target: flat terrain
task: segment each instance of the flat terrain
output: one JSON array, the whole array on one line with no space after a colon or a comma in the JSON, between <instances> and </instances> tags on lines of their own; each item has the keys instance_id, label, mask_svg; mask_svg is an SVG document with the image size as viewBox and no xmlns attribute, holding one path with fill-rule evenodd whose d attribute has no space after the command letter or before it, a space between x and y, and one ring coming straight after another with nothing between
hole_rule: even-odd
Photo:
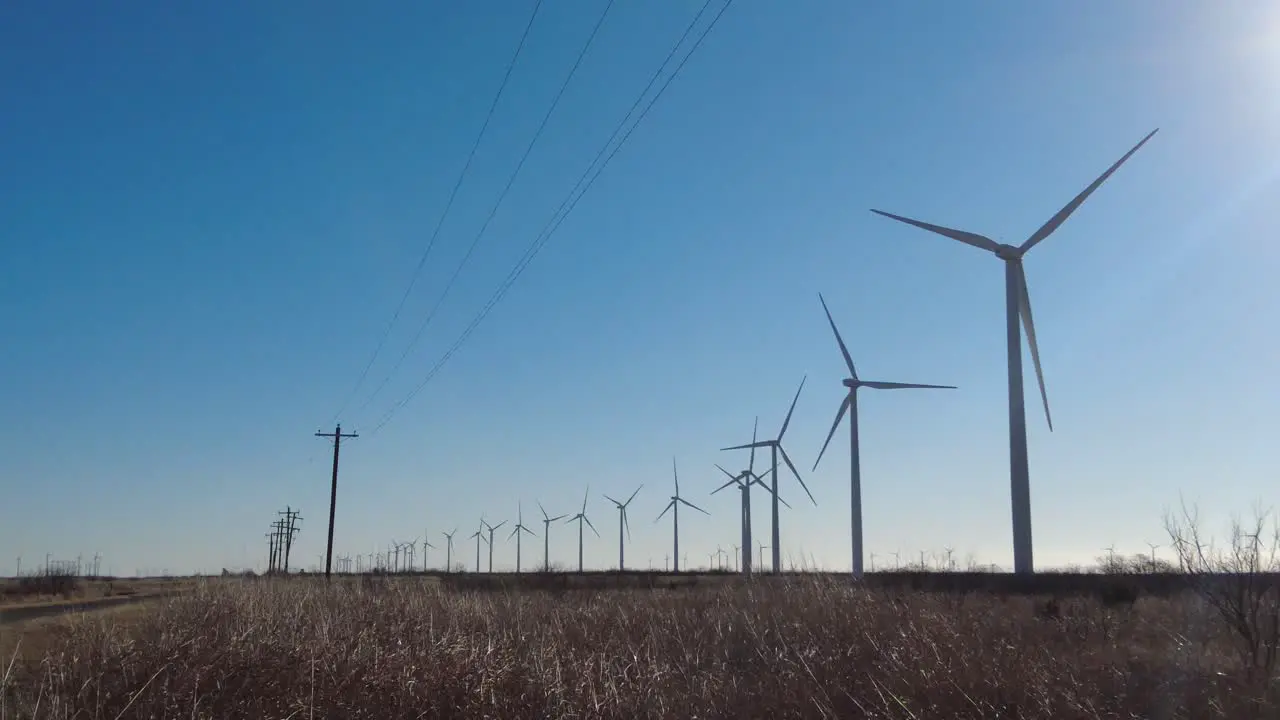
<instances>
[{"instance_id":1,"label":"flat terrain","mask_svg":"<svg viewBox=\"0 0 1280 720\"><path fill-rule=\"evenodd\" d=\"M345 577L328 584L308 578L207 581L180 595L115 611L21 623L27 638L0 695L12 716L28 718L115 717L280 718L291 717L404 718L913 718L1247 718L1280 717L1280 700L1274 685L1245 666L1229 628L1197 597L1188 593L1107 600L1087 595L1055 599L984 592L939 592L857 587L843 579L810 575L746 583L722 576L675 589L448 589L450 579Z\"/></svg>"}]
</instances>

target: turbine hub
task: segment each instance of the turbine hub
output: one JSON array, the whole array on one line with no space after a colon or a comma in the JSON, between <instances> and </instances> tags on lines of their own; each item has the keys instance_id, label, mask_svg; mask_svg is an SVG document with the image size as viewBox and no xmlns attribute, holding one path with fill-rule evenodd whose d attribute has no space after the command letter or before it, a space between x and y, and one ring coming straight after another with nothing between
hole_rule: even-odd
<instances>
[{"instance_id":1,"label":"turbine hub","mask_svg":"<svg viewBox=\"0 0 1280 720\"><path fill-rule=\"evenodd\" d=\"M846 387L851 389L855 389L859 384L857 380L850 378L842 380L842 384Z\"/></svg>"},{"instance_id":2,"label":"turbine hub","mask_svg":"<svg viewBox=\"0 0 1280 720\"><path fill-rule=\"evenodd\" d=\"M1016 260L1021 258L1022 254L1021 250L1018 247L1006 244L1000 244L997 249L995 254L1002 259L1007 260Z\"/></svg>"}]
</instances>

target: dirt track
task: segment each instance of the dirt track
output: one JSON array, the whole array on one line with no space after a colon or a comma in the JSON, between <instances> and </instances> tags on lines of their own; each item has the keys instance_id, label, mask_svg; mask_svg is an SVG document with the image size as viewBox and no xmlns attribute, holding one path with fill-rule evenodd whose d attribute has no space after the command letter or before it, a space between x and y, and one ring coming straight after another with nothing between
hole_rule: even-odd
<instances>
[{"instance_id":1,"label":"dirt track","mask_svg":"<svg viewBox=\"0 0 1280 720\"><path fill-rule=\"evenodd\" d=\"M19 622L71 613L96 611L136 603L159 599L172 595L173 593L134 595L111 597L81 601L0 608L0 625L7 625Z\"/></svg>"}]
</instances>

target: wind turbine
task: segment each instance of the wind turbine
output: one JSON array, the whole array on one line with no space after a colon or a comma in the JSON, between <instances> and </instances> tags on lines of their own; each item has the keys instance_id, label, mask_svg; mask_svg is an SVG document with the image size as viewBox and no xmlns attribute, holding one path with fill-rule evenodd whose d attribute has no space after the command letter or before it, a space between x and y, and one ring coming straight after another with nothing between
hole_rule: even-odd
<instances>
[{"instance_id":1,"label":"wind turbine","mask_svg":"<svg viewBox=\"0 0 1280 720\"><path fill-rule=\"evenodd\" d=\"M860 387L881 390L906 389L957 389L953 386L932 385L861 380L858 376L851 355L836 326L824 298L819 293L819 298L851 377L842 382L848 391L840 406L832 426L814 465L816 470L836 430L848 411L850 421L850 463L851 499L852 575L856 580L863 576L863 536L860 471L857 392Z\"/></svg>"},{"instance_id":2,"label":"wind turbine","mask_svg":"<svg viewBox=\"0 0 1280 720\"><path fill-rule=\"evenodd\" d=\"M1024 396L1020 321L1025 329L1049 429L1052 425L1036 339L1023 263L1025 254L1050 235L1105 181L1156 133L1158 129L1152 131L1060 210L1018 247L999 243L983 235L936 225L874 209L874 213L939 234L994 254L1005 262L1006 326L1007 346L1011 497L1015 572L1025 574L1034 573L1029 474Z\"/></svg>"},{"instance_id":3,"label":"wind turbine","mask_svg":"<svg viewBox=\"0 0 1280 720\"><path fill-rule=\"evenodd\" d=\"M781 445L782 439L788 427L801 391L805 383L805 377L800 384L777 438L772 440L754 441L749 444L725 448L721 450L731 450L750 449L766 447L770 448L772 461L771 471L773 475L772 482L772 546L773 574L780 574L781 557L779 515L778 484L779 473L778 458L780 454L788 467L794 475L815 506L816 502L808 489L795 466Z\"/></svg>"},{"instance_id":4,"label":"wind turbine","mask_svg":"<svg viewBox=\"0 0 1280 720\"><path fill-rule=\"evenodd\" d=\"M673 515L673 554L677 559L679 555L678 510L680 503L709 516L708 512L684 499L679 496L678 474L675 457L673 458L673 476L675 484L675 494L671 496L670 501L659 516L655 520L655 524L670 510ZM674 572L679 572L678 558ZM621 566L621 553L620 555L620 568Z\"/></svg>"},{"instance_id":5,"label":"wind turbine","mask_svg":"<svg viewBox=\"0 0 1280 720\"><path fill-rule=\"evenodd\" d=\"M480 562L481 556L481 544L485 522L482 515L480 522L480 527L473 535L469 536L476 539L476 572L480 574L481 570Z\"/></svg>"},{"instance_id":6,"label":"wind turbine","mask_svg":"<svg viewBox=\"0 0 1280 720\"><path fill-rule=\"evenodd\" d=\"M715 466L730 477L731 481L712 491L712 495L737 480L742 497L742 536L744 544L749 549L744 551L743 572L749 574L751 570L751 561L749 548L752 529L751 514L750 487L753 483L769 489L761 480L762 476L756 475L754 469L755 444L757 440L758 426L758 416L754 422L749 467L741 472L738 476L734 476L719 465ZM769 471L764 474L768 475Z\"/></svg>"},{"instance_id":7,"label":"wind turbine","mask_svg":"<svg viewBox=\"0 0 1280 720\"><path fill-rule=\"evenodd\" d=\"M441 532L446 538L446 546L447 550L445 572L452 572L451 558L451 554L453 543L453 537L457 531L457 527L451 532Z\"/></svg>"},{"instance_id":8,"label":"wind turbine","mask_svg":"<svg viewBox=\"0 0 1280 720\"><path fill-rule=\"evenodd\" d=\"M522 505L518 505L518 520L516 525L514 526L512 534L508 537L508 541L513 535L517 541L517 550L516 573L521 574L521 533L526 533L537 536L532 531L522 524Z\"/></svg>"},{"instance_id":9,"label":"wind turbine","mask_svg":"<svg viewBox=\"0 0 1280 720\"><path fill-rule=\"evenodd\" d=\"M763 476L756 475L748 469L735 476L720 465L715 466L730 479L710 493L713 495L731 485L735 485L740 490L741 500L741 536L743 544L741 553L742 563L742 573L747 574L752 573L751 540L752 536L749 486L753 484L759 485L764 488L767 492L772 493L771 488L762 481ZM791 505L779 497L779 503L791 510ZM763 475L768 476L772 471L767 470Z\"/></svg>"},{"instance_id":10,"label":"wind turbine","mask_svg":"<svg viewBox=\"0 0 1280 720\"><path fill-rule=\"evenodd\" d=\"M620 514L619 537L619 571L625 570L624 559L624 550L623 533L625 528L627 540L630 540L629 524L627 521L626 508L643 486L643 484L637 488L625 503L620 502L606 494L604 497L614 503Z\"/></svg>"},{"instance_id":11,"label":"wind turbine","mask_svg":"<svg viewBox=\"0 0 1280 720\"><path fill-rule=\"evenodd\" d=\"M422 548L423 570L424 574L427 570L427 548L436 549L436 546L432 545L427 539L427 533L424 528L424 534L422 537Z\"/></svg>"},{"instance_id":12,"label":"wind turbine","mask_svg":"<svg viewBox=\"0 0 1280 720\"><path fill-rule=\"evenodd\" d=\"M567 524L577 521L579 525L578 573L582 574L584 568L583 559L583 523L590 527L599 538L598 532L585 513L587 499L589 492L589 485L585 494L581 512L568 519Z\"/></svg>"},{"instance_id":13,"label":"wind turbine","mask_svg":"<svg viewBox=\"0 0 1280 720\"><path fill-rule=\"evenodd\" d=\"M495 532L508 522L504 521L496 526L489 525L486 523L488 534L487 542L489 547L488 558L488 567L487 572L492 574L493 570L493 538Z\"/></svg>"},{"instance_id":14,"label":"wind turbine","mask_svg":"<svg viewBox=\"0 0 1280 720\"><path fill-rule=\"evenodd\" d=\"M567 517L567 513L554 517L550 517L539 502L538 505L544 517L544 563L543 568L544 572L549 572L549 528L551 523Z\"/></svg>"}]
</instances>

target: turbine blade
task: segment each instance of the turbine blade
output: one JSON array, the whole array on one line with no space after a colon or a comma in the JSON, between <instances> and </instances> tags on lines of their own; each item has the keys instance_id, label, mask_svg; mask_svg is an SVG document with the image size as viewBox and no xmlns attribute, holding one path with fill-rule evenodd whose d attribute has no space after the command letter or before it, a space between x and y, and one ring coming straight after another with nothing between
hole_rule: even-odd
<instances>
[{"instance_id":1,"label":"turbine blade","mask_svg":"<svg viewBox=\"0 0 1280 720\"><path fill-rule=\"evenodd\" d=\"M673 474L675 485L676 494L678 497L679 493L678 472L676 464L676 459L677 458L673 457Z\"/></svg>"},{"instance_id":2,"label":"turbine blade","mask_svg":"<svg viewBox=\"0 0 1280 720\"><path fill-rule=\"evenodd\" d=\"M887 390L894 389L958 389L954 386L889 382L871 381L860 383L864 386L875 389Z\"/></svg>"},{"instance_id":3,"label":"turbine blade","mask_svg":"<svg viewBox=\"0 0 1280 720\"><path fill-rule=\"evenodd\" d=\"M807 487L795 466L783 447L779 445L778 449L785 463L792 472L816 507L816 501Z\"/></svg>"},{"instance_id":4,"label":"turbine blade","mask_svg":"<svg viewBox=\"0 0 1280 720\"><path fill-rule=\"evenodd\" d=\"M582 517L581 515L577 515L567 520L565 524L570 524L576 521L581 522Z\"/></svg>"},{"instance_id":5,"label":"turbine blade","mask_svg":"<svg viewBox=\"0 0 1280 720\"><path fill-rule=\"evenodd\" d=\"M1125 162L1156 134L1158 128L1147 135L1065 206L1040 228L1019 248L1021 252L1025 253L1052 233L1104 182Z\"/></svg>"},{"instance_id":6,"label":"turbine blade","mask_svg":"<svg viewBox=\"0 0 1280 720\"><path fill-rule=\"evenodd\" d=\"M709 516L710 513L696 505L682 498L677 498L679 502L691 508L699 511Z\"/></svg>"},{"instance_id":7,"label":"turbine blade","mask_svg":"<svg viewBox=\"0 0 1280 720\"><path fill-rule=\"evenodd\" d=\"M829 310L821 293L818 294L825 313L843 356L852 379L857 379L856 369L850 353L840 334Z\"/></svg>"},{"instance_id":8,"label":"turbine blade","mask_svg":"<svg viewBox=\"0 0 1280 720\"><path fill-rule=\"evenodd\" d=\"M816 470L825 452L837 429L851 405L851 396L853 389L844 398L838 410L837 414L824 443L821 450L814 463L813 470Z\"/></svg>"},{"instance_id":9,"label":"turbine blade","mask_svg":"<svg viewBox=\"0 0 1280 720\"><path fill-rule=\"evenodd\" d=\"M629 527L629 522L624 508L621 512L622 518L622 523L625 530L626 531L627 541L631 543L631 535Z\"/></svg>"},{"instance_id":10,"label":"turbine blade","mask_svg":"<svg viewBox=\"0 0 1280 720\"><path fill-rule=\"evenodd\" d=\"M504 521L495 527L491 528L496 531L497 530L501 528L502 526L506 525L508 521Z\"/></svg>"},{"instance_id":11,"label":"turbine blade","mask_svg":"<svg viewBox=\"0 0 1280 720\"><path fill-rule=\"evenodd\" d=\"M549 516L545 509L541 504L539 500L538 504L539 508L544 516L544 520L548 519L550 517Z\"/></svg>"},{"instance_id":12,"label":"turbine blade","mask_svg":"<svg viewBox=\"0 0 1280 720\"><path fill-rule=\"evenodd\" d=\"M781 429L777 438L777 442L781 441L787 429L800 394L807 379L806 375L802 380L785 419Z\"/></svg>"},{"instance_id":13,"label":"turbine blade","mask_svg":"<svg viewBox=\"0 0 1280 720\"><path fill-rule=\"evenodd\" d=\"M715 467L728 477L731 478L735 478L735 476L731 473L718 464L715 464Z\"/></svg>"},{"instance_id":14,"label":"turbine blade","mask_svg":"<svg viewBox=\"0 0 1280 720\"><path fill-rule=\"evenodd\" d=\"M599 537L598 531L588 518L584 516L583 519L597 537Z\"/></svg>"},{"instance_id":15,"label":"turbine blade","mask_svg":"<svg viewBox=\"0 0 1280 720\"><path fill-rule=\"evenodd\" d=\"M662 517L675 505L675 501L672 499L660 514L655 520L655 523L661 520Z\"/></svg>"},{"instance_id":16,"label":"turbine blade","mask_svg":"<svg viewBox=\"0 0 1280 720\"><path fill-rule=\"evenodd\" d=\"M604 496L608 500L612 502L616 505L621 505L621 503L607 494L604 494Z\"/></svg>"},{"instance_id":17,"label":"turbine blade","mask_svg":"<svg viewBox=\"0 0 1280 720\"><path fill-rule=\"evenodd\" d=\"M581 513L585 513L586 506L589 493L589 484L585 493L584 491L584 498Z\"/></svg>"},{"instance_id":18,"label":"turbine blade","mask_svg":"<svg viewBox=\"0 0 1280 720\"><path fill-rule=\"evenodd\" d=\"M761 481L766 477L772 473L773 473L773 469L769 468L762 473L757 475L752 472L752 476Z\"/></svg>"},{"instance_id":19,"label":"turbine blade","mask_svg":"<svg viewBox=\"0 0 1280 720\"><path fill-rule=\"evenodd\" d=\"M527 527L521 526L522 531L527 533L533 536L536 536L536 531L534 531Z\"/></svg>"},{"instance_id":20,"label":"turbine blade","mask_svg":"<svg viewBox=\"0 0 1280 720\"><path fill-rule=\"evenodd\" d=\"M643 482L632 494L628 499L623 505L625 507L629 504L643 487Z\"/></svg>"},{"instance_id":21,"label":"turbine blade","mask_svg":"<svg viewBox=\"0 0 1280 720\"><path fill-rule=\"evenodd\" d=\"M721 448L721 451L729 451L746 449L750 449L770 447L776 441L770 440L766 440L737 446Z\"/></svg>"},{"instance_id":22,"label":"turbine blade","mask_svg":"<svg viewBox=\"0 0 1280 720\"><path fill-rule=\"evenodd\" d=\"M749 469L753 470L754 466L755 450L755 443L757 442L758 424L758 416L756 416L753 425L752 445L750 446L751 450L750 456Z\"/></svg>"},{"instance_id":23,"label":"turbine blade","mask_svg":"<svg viewBox=\"0 0 1280 720\"><path fill-rule=\"evenodd\" d=\"M713 490L710 494L714 495L725 488L731 485L739 482L735 476L720 486L715 490Z\"/></svg>"},{"instance_id":24,"label":"turbine blade","mask_svg":"<svg viewBox=\"0 0 1280 720\"><path fill-rule=\"evenodd\" d=\"M1019 314L1025 329L1047 421L1050 431L1052 431L1052 423L1044 380L1040 360L1029 298L1029 293L1023 268L1020 263L1018 269L1020 290L1019 295Z\"/></svg>"},{"instance_id":25,"label":"turbine blade","mask_svg":"<svg viewBox=\"0 0 1280 720\"><path fill-rule=\"evenodd\" d=\"M548 523L549 522L553 522L568 517L567 513L562 515L551 518L547 518Z\"/></svg>"},{"instance_id":26,"label":"turbine blade","mask_svg":"<svg viewBox=\"0 0 1280 720\"><path fill-rule=\"evenodd\" d=\"M999 247L997 243L989 238L978 234L959 230L920 221L872 208L873 213L951 238L972 246L995 253Z\"/></svg>"},{"instance_id":27,"label":"turbine blade","mask_svg":"<svg viewBox=\"0 0 1280 720\"><path fill-rule=\"evenodd\" d=\"M509 541L513 537L518 534L522 526L518 525L513 528L513 532L509 534L508 539Z\"/></svg>"}]
</instances>

